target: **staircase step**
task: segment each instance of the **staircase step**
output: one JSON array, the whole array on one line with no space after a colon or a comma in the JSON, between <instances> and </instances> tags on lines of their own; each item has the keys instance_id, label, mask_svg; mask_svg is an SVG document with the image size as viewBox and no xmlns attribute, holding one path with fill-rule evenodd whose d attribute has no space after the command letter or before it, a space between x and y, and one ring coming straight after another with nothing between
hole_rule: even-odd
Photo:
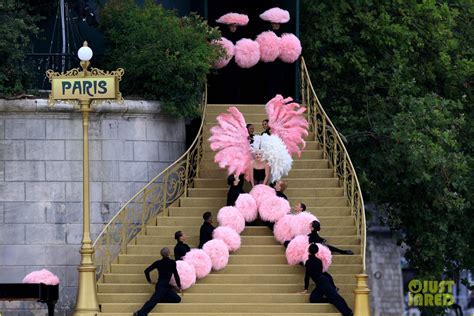
<instances>
[{"instance_id":1,"label":"staircase step","mask_svg":"<svg viewBox=\"0 0 474 316\"><path fill-rule=\"evenodd\" d=\"M292 169L288 175L285 179L292 178L333 178L333 169L324 168L322 169ZM227 170L223 169L201 169L200 172L199 177L205 179L227 179Z\"/></svg>"},{"instance_id":2,"label":"staircase step","mask_svg":"<svg viewBox=\"0 0 474 316\"><path fill-rule=\"evenodd\" d=\"M319 312L317 313L278 313L279 316L296 316L294 315L301 316L340 316L341 314L337 312ZM225 315L228 316L274 316L274 313L246 313L248 312L240 313L227 313L226 311ZM152 316L178 316L187 315L187 313L165 313L161 312L157 313L156 312L152 312L147 315ZM104 316L131 316L131 313L119 313L115 312L111 313L106 313L102 312L97 315ZM222 316L222 313L191 313L192 316Z\"/></svg>"},{"instance_id":3,"label":"staircase step","mask_svg":"<svg viewBox=\"0 0 474 316\"><path fill-rule=\"evenodd\" d=\"M217 215L218 209L213 209L209 210L209 208L205 206L198 207L169 207L170 216L176 217L189 216L202 216L203 212L210 211L213 215L215 219ZM316 216L324 217L325 216L351 216L349 207L341 207L323 206L321 207L312 207L311 209L312 213L316 214Z\"/></svg>"},{"instance_id":4,"label":"staircase step","mask_svg":"<svg viewBox=\"0 0 474 316\"><path fill-rule=\"evenodd\" d=\"M306 138L304 150L321 150L321 147L320 147L318 142L314 140L310 139L309 140L307 136ZM203 151L206 152L206 151L213 152L210 147L209 137L205 137L204 139L203 146ZM297 155L293 158L298 159Z\"/></svg>"},{"instance_id":5,"label":"staircase step","mask_svg":"<svg viewBox=\"0 0 474 316\"><path fill-rule=\"evenodd\" d=\"M347 206L348 202L345 197L321 197L317 198L307 198L301 199L291 198L289 199L290 205L294 205L297 203L304 202L308 209L319 206ZM226 198L203 198L189 197L185 197L180 199L180 206L189 207L203 206L206 207L220 209L226 205Z\"/></svg>"},{"instance_id":6,"label":"staircase step","mask_svg":"<svg viewBox=\"0 0 474 316\"><path fill-rule=\"evenodd\" d=\"M163 303L158 305L152 310L157 313L166 313L170 312L179 313L191 313L195 316L195 313L227 313L228 311L232 311L238 313L297 313L336 312L335 307L329 304L318 304L298 303L278 304L268 303L264 304L246 303L234 304L236 303L216 303L212 304L204 303L189 303L171 304ZM142 304L136 303L102 303L101 305L103 313L133 312L141 308Z\"/></svg>"},{"instance_id":7,"label":"staircase step","mask_svg":"<svg viewBox=\"0 0 474 316\"><path fill-rule=\"evenodd\" d=\"M301 199L315 197L344 197L344 192L343 188L334 187L336 188L297 188L287 189L284 193L289 197L293 199ZM188 190L189 194L189 197L227 197L228 188L192 188Z\"/></svg>"},{"instance_id":8,"label":"staircase step","mask_svg":"<svg viewBox=\"0 0 474 316\"><path fill-rule=\"evenodd\" d=\"M284 178L286 183L287 181L288 187L295 188L318 188L339 187L339 179L335 178L315 178L311 179L303 178ZM209 179L197 178L194 182L194 188L227 188L227 179Z\"/></svg>"},{"instance_id":9,"label":"staircase step","mask_svg":"<svg viewBox=\"0 0 474 316\"><path fill-rule=\"evenodd\" d=\"M310 150L306 149L302 152L301 157L293 157L294 161L298 160L313 159L322 159L323 157L323 151L321 150ZM203 151L203 159L206 160L214 160L215 152L214 152L210 150L209 151L205 150L207 151Z\"/></svg>"},{"instance_id":10,"label":"staircase step","mask_svg":"<svg viewBox=\"0 0 474 316\"><path fill-rule=\"evenodd\" d=\"M297 160L293 161L292 168L296 170L301 169L325 169L329 168L329 164L328 160L324 159L306 159L304 160ZM219 166L215 163L213 159L203 159L201 162L201 169L219 169Z\"/></svg>"}]
</instances>

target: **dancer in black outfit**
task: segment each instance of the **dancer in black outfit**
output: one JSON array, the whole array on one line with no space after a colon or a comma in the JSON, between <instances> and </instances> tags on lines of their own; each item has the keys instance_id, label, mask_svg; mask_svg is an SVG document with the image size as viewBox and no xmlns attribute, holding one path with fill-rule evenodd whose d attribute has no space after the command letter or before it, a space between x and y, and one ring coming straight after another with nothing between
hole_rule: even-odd
<instances>
[{"instance_id":1,"label":"dancer in black outfit","mask_svg":"<svg viewBox=\"0 0 474 316\"><path fill-rule=\"evenodd\" d=\"M175 231L175 238L177 242L176 246L174 248L174 252L175 260L181 260L183 256L184 257L186 253L190 251L190 247L186 244L183 242L186 240L187 236L181 231L177 231L176 233Z\"/></svg>"},{"instance_id":2,"label":"dancer in black outfit","mask_svg":"<svg viewBox=\"0 0 474 316\"><path fill-rule=\"evenodd\" d=\"M285 182L281 180L277 181L276 180L274 188L277 196L286 199L284 200L288 200L287 196L284 193L285 189L286 191L287 186Z\"/></svg>"},{"instance_id":3,"label":"dancer in black outfit","mask_svg":"<svg viewBox=\"0 0 474 316\"><path fill-rule=\"evenodd\" d=\"M310 277L316 285L316 287L310 295L310 303L329 303L335 306L343 316L349 316L353 315L352 311L348 306L344 299L339 295L333 283L323 272L322 261L315 256L319 252L319 247L315 244L311 244L309 248L309 257L305 264L306 269L304 282L305 290L301 293L308 293L309 283Z\"/></svg>"},{"instance_id":4,"label":"dancer in black outfit","mask_svg":"<svg viewBox=\"0 0 474 316\"><path fill-rule=\"evenodd\" d=\"M237 175L230 175L227 180L227 182L229 186L229 190L227 196L227 201L226 206L234 206L236 201L238 197L241 193L245 193L243 189L244 181L244 176L243 174L237 177L235 176Z\"/></svg>"},{"instance_id":5,"label":"dancer in black outfit","mask_svg":"<svg viewBox=\"0 0 474 316\"><path fill-rule=\"evenodd\" d=\"M269 120L268 119L264 119L262 122L262 126L264 130L261 134L261 135L268 134L266 135L271 135L271 130L268 124L269 122Z\"/></svg>"},{"instance_id":6,"label":"dancer in black outfit","mask_svg":"<svg viewBox=\"0 0 474 316\"><path fill-rule=\"evenodd\" d=\"M156 284L155 291L151 298L145 303L141 309L133 314L135 316L147 316L150 311L159 303L178 303L181 301L181 297L174 291L170 284L171 277L174 275L177 285L182 294L180 279L176 267L176 262L169 258L170 252L169 248L166 247L161 249L160 253L162 257L162 259L155 262L144 271L148 283L152 283L150 277L150 272L157 268L159 276L158 281Z\"/></svg>"},{"instance_id":7,"label":"dancer in black outfit","mask_svg":"<svg viewBox=\"0 0 474 316\"><path fill-rule=\"evenodd\" d=\"M334 252L345 255L353 255L353 252L350 250L342 250L336 247L327 244L325 239L319 236L320 226L320 222L315 220L311 224L311 233L308 235L309 239L309 243L319 243L323 244L329 248L331 252Z\"/></svg>"},{"instance_id":8,"label":"dancer in black outfit","mask_svg":"<svg viewBox=\"0 0 474 316\"><path fill-rule=\"evenodd\" d=\"M247 124L246 126L248 133L249 134L248 139L251 145L254 141L254 125L252 124Z\"/></svg>"},{"instance_id":9,"label":"dancer in black outfit","mask_svg":"<svg viewBox=\"0 0 474 316\"><path fill-rule=\"evenodd\" d=\"M212 235L215 228L212 224L212 213L210 212L205 212L203 215L204 222L201 227L200 230L200 242L198 248L202 248L202 246L208 241L213 239Z\"/></svg>"}]
</instances>

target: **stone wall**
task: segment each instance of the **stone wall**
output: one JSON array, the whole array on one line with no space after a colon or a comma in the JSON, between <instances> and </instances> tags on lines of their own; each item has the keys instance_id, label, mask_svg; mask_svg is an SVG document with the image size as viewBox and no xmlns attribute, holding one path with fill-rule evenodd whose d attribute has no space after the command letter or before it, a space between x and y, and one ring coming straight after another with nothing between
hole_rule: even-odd
<instances>
[{"instance_id":1,"label":"stone wall","mask_svg":"<svg viewBox=\"0 0 474 316\"><path fill-rule=\"evenodd\" d=\"M69 315L75 303L82 224L82 126L81 115L72 105L60 104L52 108L47 106L46 100L33 100L11 101L0 100L0 283L19 282L30 271L46 268L56 274L61 279L60 300L57 305L57 315ZM97 111L91 114L90 132L91 224L93 240L121 205L125 202L151 179L185 151L185 125L183 120L161 114L158 102L127 101L122 104L105 103L97 107ZM47 315L43 304L22 302L0 302L1 315Z\"/></svg>"},{"instance_id":2,"label":"stone wall","mask_svg":"<svg viewBox=\"0 0 474 316\"><path fill-rule=\"evenodd\" d=\"M368 230L367 239L367 248L366 261L370 293L371 316L398 316L403 315L404 306L401 261L402 258L400 249L392 238L390 231L386 228L378 227L374 227Z\"/></svg>"}]
</instances>

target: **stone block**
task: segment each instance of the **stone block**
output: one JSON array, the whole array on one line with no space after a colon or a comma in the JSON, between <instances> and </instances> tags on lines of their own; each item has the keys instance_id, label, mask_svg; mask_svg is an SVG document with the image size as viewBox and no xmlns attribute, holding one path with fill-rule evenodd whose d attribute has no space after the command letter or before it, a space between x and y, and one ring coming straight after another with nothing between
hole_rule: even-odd
<instances>
[{"instance_id":1,"label":"stone block","mask_svg":"<svg viewBox=\"0 0 474 316\"><path fill-rule=\"evenodd\" d=\"M119 139L134 140L146 140L146 119L138 117L132 118L129 117L127 120L123 120L123 119L119 121L118 137Z\"/></svg>"},{"instance_id":2,"label":"stone block","mask_svg":"<svg viewBox=\"0 0 474 316\"><path fill-rule=\"evenodd\" d=\"M82 237L83 225L81 224L67 224L66 227L66 243L69 244L74 244L76 245L81 243Z\"/></svg>"},{"instance_id":3,"label":"stone block","mask_svg":"<svg viewBox=\"0 0 474 316\"><path fill-rule=\"evenodd\" d=\"M82 140L82 123L80 114L77 114L76 117L72 117L69 119L56 119L46 120L46 139L65 139L69 140L74 139Z\"/></svg>"},{"instance_id":4,"label":"stone block","mask_svg":"<svg viewBox=\"0 0 474 316\"><path fill-rule=\"evenodd\" d=\"M159 157L160 161L167 162L173 162L178 158L184 153L184 143L168 142L160 142L159 145Z\"/></svg>"},{"instance_id":5,"label":"stone block","mask_svg":"<svg viewBox=\"0 0 474 316\"><path fill-rule=\"evenodd\" d=\"M9 119L5 121L5 139L45 139L45 121L36 119Z\"/></svg>"},{"instance_id":6,"label":"stone block","mask_svg":"<svg viewBox=\"0 0 474 316\"><path fill-rule=\"evenodd\" d=\"M83 142L80 140L67 140L65 143L65 152L66 160L75 160L82 161L83 157L82 154ZM89 143L89 154L90 160L101 160L101 141L95 141L91 140Z\"/></svg>"},{"instance_id":7,"label":"stone block","mask_svg":"<svg viewBox=\"0 0 474 316\"><path fill-rule=\"evenodd\" d=\"M148 181L150 181L167 167L169 166L169 163L164 163L158 162L156 163L152 162L148 162Z\"/></svg>"},{"instance_id":8,"label":"stone block","mask_svg":"<svg viewBox=\"0 0 474 316\"><path fill-rule=\"evenodd\" d=\"M77 266L80 261L80 256L79 252L80 248L80 245L49 245L51 246L45 246L46 264L51 265L63 266L64 265L72 265Z\"/></svg>"},{"instance_id":9,"label":"stone block","mask_svg":"<svg viewBox=\"0 0 474 316\"><path fill-rule=\"evenodd\" d=\"M82 182L66 182L66 201L71 202L83 202L83 187ZM102 184L99 182L90 182L90 201L102 201Z\"/></svg>"},{"instance_id":10,"label":"stone block","mask_svg":"<svg viewBox=\"0 0 474 316\"><path fill-rule=\"evenodd\" d=\"M25 142L22 140L1 140L0 143L0 160L24 160L25 158Z\"/></svg>"},{"instance_id":11,"label":"stone block","mask_svg":"<svg viewBox=\"0 0 474 316\"><path fill-rule=\"evenodd\" d=\"M45 181L45 162L41 161L6 161L5 164L5 181Z\"/></svg>"},{"instance_id":12,"label":"stone block","mask_svg":"<svg viewBox=\"0 0 474 316\"><path fill-rule=\"evenodd\" d=\"M118 212L122 205L121 203L107 202L103 203L92 203L91 206L91 222L94 224L100 224L100 225L108 223L117 212Z\"/></svg>"},{"instance_id":13,"label":"stone block","mask_svg":"<svg viewBox=\"0 0 474 316\"><path fill-rule=\"evenodd\" d=\"M50 202L59 201L65 201L65 184L62 182L33 182L31 183L26 183L26 201L52 201Z\"/></svg>"},{"instance_id":14,"label":"stone block","mask_svg":"<svg viewBox=\"0 0 474 316\"><path fill-rule=\"evenodd\" d=\"M64 160L65 156L65 146L64 141L60 140L50 140L46 141L26 141L26 156L25 154L27 160Z\"/></svg>"},{"instance_id":15,"label":"stone block","mask_svg":"<svg viewBox=\"0 0 474 316\"><path fill-rule=\"evenodd\" d=\"M27 244L43 244L47 245L52 244L64 244L66 239L65 226L64 224L44 224L40 225L36 224L37 225L28 225L26 232L26 240Z\"/></svg>"},{"instance_id":16,"label":"stone block","mask_svg":"<svg viewBox=\"0 0 474 316\"><path fill-rule=\"evenodd\" d=\"M49 181L82 181L83 177L82 168L82 161L46 161L46 179Z\"/></svg>"},{"instance_id":17,"label":"stone block","mask_svg":"<svg viewBox=\"0 0 474 316\"><path fill-rule=\"evenodd\" d=\"M5 121L2 119L0 119L0 139L4 139L5 137Z\"/></svg>"},{"instance_id":18,"label":"stone block","mask_svg":"<svg viewBox=\"0 0 474 316\"><path fill-rule=\"evenodd\" d=\"M25 199L25 184L22 182L10 182L6 183L1 181L0 186L0 202L20 201L24 201Z\"/></svg>"},{"instance_id":19,"label":"stone block","mask_svg":"<svg viewBox=\"0 0 474 316\"><path fill-rule=\"evenodd\" d=\"M91 181L119 181L119 162L111 160L109 161L90 161L90 175Z\"/></svg>"},{"instance_id":20,"label":"stone block","mask_svg":"<svg viewBox=\"0 0 474 316\"><path fill-rule=\"evenodd\" d=\"M66 278L65 285L70 287L72 286L77 287L78 285L78 272L77 267L73 266L67 266L65 267L66 271Z\"/></svg>"},{"instance_id":21,"label":"stone block","mask_svg":"<svg viewBox=\"0 0 474 316\"><path fill-rule=\"evenodd\" d=\"M103 182L103 202L115 202L124 203L130 199L136 192L134 183L126 182Z\"/></svg>"},{"instance_id":22,"label":"stone block","mask_svg":"<svg viewBox=\"0 0 474 316\"><path fill-rule=\"evenodd\" d=\"M0 227L0 244L7 245L12 245L25 244L25 225L21 224L1 224Z\"/></svg>"},{"instance_id":23,"label":"stone block","mask_svg":"<svg viewBox=\"0 0 474 316\"><path fill-rule=\"evenodd\" d=\"M129 161L133 160L133 141L113 140L104 140L102 143L102 160L124 160Z\"/></svg>"},{"instance_id":24,"label":"stone block","mask_svg":"<svg viewBox=\"0 0 474 316\"><path fill-rule=\"evenodd\" d=\"M99 122L100 128L100 134L103 140L104 139L119 139L119 135L118 131L120 126L119 120L102 120Z\"/></svg>"},{"instance_id":25,"label":"stone block","mask_svg":"<svg viewBox=\"0 0 474 316\"><path fill-rule=\"evenodd\" d=\"M161 119L159 120L147 120L146 125L147 139L150 140L166 141L170 141L185 142L185 125L184 120L180 119L171 120Z\"/></svg>"},{"instance_id":26,"label":"stone block","mask_svg":"<svg viewBox=\"0 0 474 316\"><path fill-rule=\"evenodd\" d=\"M27 263L30 265L45 265L46 263L47 254L45 250L45 246L39 245L0 245L0 253L2 254L0 257L0 266L6 266L17 265L20 263Z\"/></svg>"},{"instance_id":27,"label":"stone block","mask_svg":"<svg viewBox=\"0 0 474 316\"><path fill-rule=\"evenodd\" d=\"M5 180L5 163L4 161L0 161L0 182L6 181Z\"/></svg>"},{"instance_id":28,"label":"stone block","mask_svg":"<svg viewBox=\"0 0 474 316\"><path fill-rule=\"evenodd\" d=\"M46 215L47 211L53 204L49 202L19 202L15 203L4 203L4 219L5 223L13 224L28 223L44 223L46 220Z\"/></svg>"},{"instance_id":29,"label":"stone block","mask_svg":"<svg viewBox=\"0 0 474 316\"><path fill-rule=\"evenodd\" d=\"M21 283L23 279L26 275L26 271L25 266L19 265L15 266L2 266L2 273L0 273L0 283Z\"/></svg>"},{"instance_id":30,"label":"stone block","mask_svg":"<svg viewBox=\"0 0 474 316\"><path fill-rule=\"evenodd\" d=\"M5 222L4 217L4 216L5 210L4 212L5 207L3 203L0 203L0 223L4 223Z\"/></svg>"},{"instance_id":31,"label":"stone block","mask_svg":"<svg viewBox=\"0 0 474 316\"><path fill-rule=\"evenodd\" d=\"M120 174L120 181L147 181L148 177L148 171L146 162L120 162L119 168Z\"/></svg>"},{"instance_id":32,"label":"stone block","mask_svg":"<svg viewBox=\"0 0 474 316\"><path fill-rule=\"evenodd\" d=\"M152 162L159 161L158 148L158 144L157 142L135 141L134 144L134 160L137 161L148 161Z\"/></svg>"}]
</instances>

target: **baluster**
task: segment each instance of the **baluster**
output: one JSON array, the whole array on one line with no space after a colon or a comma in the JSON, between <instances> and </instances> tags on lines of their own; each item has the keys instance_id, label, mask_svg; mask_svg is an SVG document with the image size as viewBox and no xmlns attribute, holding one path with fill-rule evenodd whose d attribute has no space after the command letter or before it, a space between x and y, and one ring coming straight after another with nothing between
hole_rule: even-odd
<instances>
[{"instance_id":1,"label":"baluster","mask_svg":"<svg viewBox=\"0 0 474 316\"><path fill-rule=\"evenodd\" d=\"M323 158L326 159L328 155L327 153L326 142L327 141L326 138L327 137L326 132L326 119L323 115L322 117L322 121L323 127L322 131L323 141Z\"/></svg>"},{"instance_id":2,"label":"baluster","mask_svg":"<svg viewBox=\"0 0 474 316\"><path fill-rule=\"evenodd\" d=\"M142 207L141 221L140 225L141 227L141 234L144 235L145 235L145 231L146 227L145 224L145 220L146 216L145 215L148 211L147 199L148 191L149 190L145 189L142 194L143 194Z\"/></svg>"},{"instance_id":3,"label":"baluster","mask_svg":"<svg viewBox=\"0 0 474 316\"><path fill-rule=\"evenodd\" d=\"M347 158L346 154L344 154L343 163L343 192L344 196L347 196Z\"/></svg>"},{"instance_id":4,"label":"baluster","mask_svg":"<svg viewBox=\"0 0 474 316\"><path fill-rule=\"evenodd\" d=\"M190 152L188 152L188 154L186 156L186 165L185 178L184 191L184 195L186 198L188 191L188 178L190 159Z\"/></svg>"},{"instance_id":5,"label":"baluster","mask_svg":"<svg viewBox=\"0 0 474 316\"><path fill-rule=\"evenodd\" d=\"M166 216L167 208L167 199L168 183L168 179L169 173L167 172L164 177L163 192L163 209L162 216Z\"/></svg>"},{"instance_id":6,"label":"baluster","mask_svg":"<svg viewBox=\"0 0 474 316\"><path fill-rule=\"evenodd\" d=\"M333 161L334 177L338 176L337 175L337 138L335 134L336 133L338 132L334 131L333 130L334 135L333 138L334 138L333 155Z\"/></svg>"}]
</instances>

